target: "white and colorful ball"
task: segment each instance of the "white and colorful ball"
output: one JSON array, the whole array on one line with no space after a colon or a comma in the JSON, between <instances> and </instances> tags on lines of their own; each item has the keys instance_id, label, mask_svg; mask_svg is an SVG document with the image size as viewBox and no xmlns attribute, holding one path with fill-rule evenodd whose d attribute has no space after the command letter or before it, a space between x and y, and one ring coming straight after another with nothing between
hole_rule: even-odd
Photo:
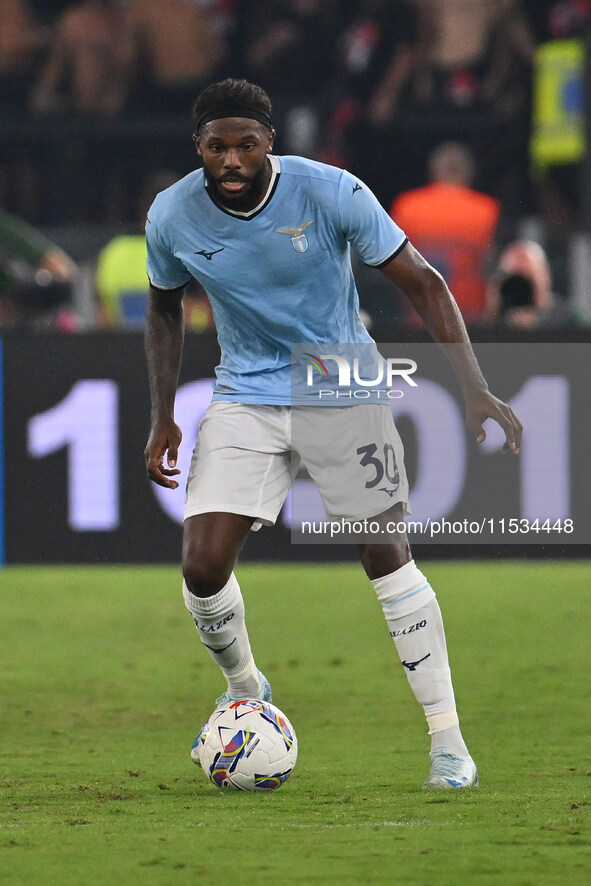
<instances>
[{"instance_id":1,"label":"white and colorful ball","mask_svg":"<svg viewBox=\"0 0 591 886\"><path fill-rule=\"evenodd\" d=\"M298 745L294 728L281 710L269 702L248 699L234 702L213 712L203 728L199 741L199 761L208 779L217 787L246 791L268 791L276 789L288 779L296 763Z\"/></svg>"}]
</instances>

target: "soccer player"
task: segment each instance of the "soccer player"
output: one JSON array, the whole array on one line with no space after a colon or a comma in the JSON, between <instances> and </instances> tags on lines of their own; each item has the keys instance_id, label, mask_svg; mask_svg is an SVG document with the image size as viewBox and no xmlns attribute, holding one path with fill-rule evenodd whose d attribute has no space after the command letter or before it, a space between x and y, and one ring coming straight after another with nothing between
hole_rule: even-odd
<instances>
[{"instance_id":1,"label":"soccer player","mask_svg":"<svg viewBox=\"0 0 591 886\"><path fill-rule=\"evenodd\" d=\"M182 553L184 599L202 640L229 684L217 705L245 697L271 701L271 686L255 664L245 624L244 603L233 568L249 530L274 523L294 477L290 457L291 343L372 342L358 315L358 301L349 258L350 246L405 292L437 342L462 344L450 350L450 358L464 390L467 424L482 443L486 418L496 419L506 434L504 449L518 452L523 428L511 409L491 394L477 364L459 310L443 279L417 252L365 185L346 171L301 158L274 156L271 104L264 90L246 81L230 79L207 87L195 101L195 145L203 165L157 196L149 212L146 227L150 288L146 327L146 348L152 400L152 425L145 455L148 478L164 487L178 487L176 462L182 434L174 419L174 403L183 339L183 287L195 276L209 295L221 350L212 402L202 422L188 477ZM431 769L424 788L461 788L477 785L477 770L460 732L440 610L430 583L415 564L405 536L394 544L360 543L356 545L363 566L374 587L415 697L424 708L431 737ZM313 456L316 479L329 516L344 517L357 512L358 502L347 502L348 478L337 465L363 472L355 445L346 452L299 452L306 463ZM389 406L377 404L331 409L334 445L351 438L342 430L354 410L360 409L376 443L393 441L400 481L389 503L395 518L402 519L409 491ZM367 489L367 516L381 514L385 508L376 489ZM191 754L198 762L198 739Z\"/></svg>"}]
</instances>

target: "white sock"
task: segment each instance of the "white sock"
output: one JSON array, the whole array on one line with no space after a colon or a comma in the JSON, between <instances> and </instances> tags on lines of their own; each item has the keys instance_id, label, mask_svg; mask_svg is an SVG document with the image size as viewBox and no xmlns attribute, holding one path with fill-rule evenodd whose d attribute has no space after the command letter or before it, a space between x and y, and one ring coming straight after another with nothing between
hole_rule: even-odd
<instances>
[{"instance_id":1,"label":"white sock","mask_svg":"<svg viewBox=\"0 0 591 886\"><path fill-rule=\"evenodd\" d=\"M228 683L228 690L235 698L246 698L258 694L259 684L258 673L251 650L244 615L244 604L239 585L233 572L226 584L216 595L208 597L197 597L190 592L183 581L183 593L185 604L192 615L201 640L208 650L212 658L221 668Z\"/></svg>"},{"instance_id":2,"label":"white sock","mask_svg":"<svg viewBox=\"0 0 591 886\"><path fill-rule=\"evenodd\" d=\"M372 581L413 693L424 710L432 737L431 748L444 746L461 756L469 756L460 731L449 665L442 617L434 592L422 572L411 561L391 574Z\"/></svg>"}]
</instances>

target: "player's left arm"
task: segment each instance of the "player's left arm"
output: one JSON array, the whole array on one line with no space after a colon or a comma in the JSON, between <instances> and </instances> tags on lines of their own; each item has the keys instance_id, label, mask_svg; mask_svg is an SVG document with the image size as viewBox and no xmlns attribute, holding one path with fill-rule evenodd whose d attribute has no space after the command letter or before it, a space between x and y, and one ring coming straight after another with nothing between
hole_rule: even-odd
<instances>
[{"instance_id":1,"label":"player's left arm","mask_svg":"<svg viewBox=\"0 0 591 886\"><path fill-rule=\"evenodd\" d=\"M483 424L489 417L499 423L505 434L506 440L503 446L503 451L519 452L523 429L522 424L509 406L491 394L477 361L460 311L444 279L408 241L392 260L380 269L408 298L422 319L433 338L443 346L460 381L465 399L467 425L474 433L479 444L487 437Z\"/></svg>"}]
</instances>

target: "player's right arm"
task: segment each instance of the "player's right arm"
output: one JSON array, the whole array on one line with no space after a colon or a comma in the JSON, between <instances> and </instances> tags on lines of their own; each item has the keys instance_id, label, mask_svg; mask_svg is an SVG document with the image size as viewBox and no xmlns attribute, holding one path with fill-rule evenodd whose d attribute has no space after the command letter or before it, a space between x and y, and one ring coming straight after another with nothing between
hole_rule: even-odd
<instances>
[{"instance_id":1,"label":"player's right arm","mask_svg":"<svg viewBox=\"0 0 591 886\"><path fill-rule=\"evenodd\" d=\"M151 430L144 454L148 477L157 484L172 489L177 488L179 484L173 477L181 472L176 467L182 433L174 419L174 407L184 336L184 322L182 302L184 287L172 290L162 290L150 285L145 330L145 346L151 394ZM167 454L167 467L163 462Z\"/></svg>"},{"instance_id":2,"label":"player's right arm","mask_svg":"<svg viewBox=\"0 0 591 886\"><path fill-rule=\"evenodd\" d=\"M506 439L502 450L518 453L521 443L523 426L509 405L495 397L490 391L476 359L461 313L444 279L409 242L391 261L380 269L409 299L434 339L441 344L456 373L463 389L466 411L466 424L474 433L478 443L484 442L487 434L482 424L490 418L497 422L504 431Z\"/></svg>"},{"instance_id":3,"label":"player's right arm","mask_svg":"<svg viewBox=\"0 0 591 886\"><path fill-rule=\"evenodd\" d=\"M432 337L442 345L455 370L463 390L466 408L466 422L480 444L486 439L486 432L482 424L489 418L495 420L502 428L506 436L503 451L519 452L523 428L521 423L510 407L492 395L481 372L459 309L444 279L408 241L403 232L385 212L371 192L347 172L342 173L339 191L339 210L343 232L364 261L382 271L408 298L423 320Z\"/></svg>"}]
</instances>

